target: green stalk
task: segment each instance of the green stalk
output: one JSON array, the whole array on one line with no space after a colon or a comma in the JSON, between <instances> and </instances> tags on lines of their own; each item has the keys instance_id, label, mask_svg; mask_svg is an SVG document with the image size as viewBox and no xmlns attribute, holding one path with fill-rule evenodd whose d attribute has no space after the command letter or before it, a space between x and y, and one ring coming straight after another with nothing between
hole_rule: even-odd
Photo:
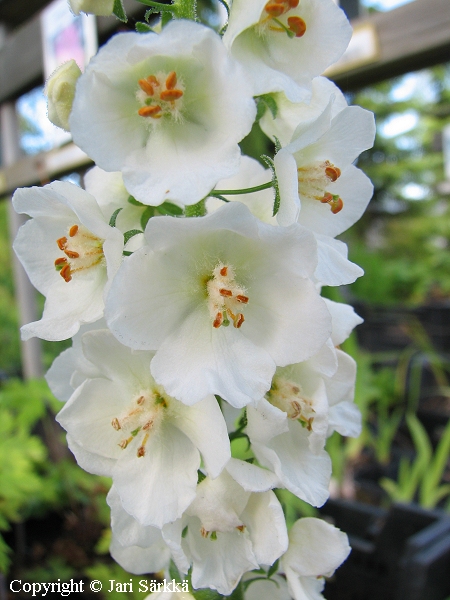
<instances>
[{"instance_id":1,"label":"green stalk","mask_svg":"<svg viewBox=\"0 0 450 600\"><path fill-rule=\"evenodd\" d=\"M252 187L233 190L212 190L207 196L217 197L231 195L238 195L251 193L260 191L274 187L272 181L256 186Z\"/></svg>"}]
</instances>

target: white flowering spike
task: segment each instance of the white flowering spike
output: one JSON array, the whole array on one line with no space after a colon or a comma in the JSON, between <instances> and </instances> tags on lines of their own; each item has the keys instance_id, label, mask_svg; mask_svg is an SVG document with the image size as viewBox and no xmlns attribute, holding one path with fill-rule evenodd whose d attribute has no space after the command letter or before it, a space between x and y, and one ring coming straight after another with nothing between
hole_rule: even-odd
<instances>
[{"instance_id":1,"label":"white flowering spike","mask_svg":"<svg viewBox=\"0 0 450 600\"><path fill-rule=\"evenodd\" d=\"M274 158L280 187L281 203L277 218L279 223L284 226L296 221L315 232L324 236L334 237L344 231L358 220L363 213L373 193L373 187L367 176L352 164L360 153L373 145L375 130L373 114L359 107L353 106L345 108L332 118L332 102L328 106L321 116L304 127L298 126L290 144L280 150Z\"/></svg>"},{"instance_id":2,"label":"white flowering spike","mask_svg":"<svg viewBox=\"0 0 450 600\"><path fill-rule=\"evenodd\" d=\"M233 0L228 27L224 37L224 43L245 67L254 89L254 96L274 92L283 92L291 102L301 102L309 99L312 79L321 74L329 66L338 60L345 50L351 38L351 28L343 11L331 0Z\"/></svg>"},{"instance_id":3,"label":"white flowering spike","mask_svg":"<svg viewBox=\"0 0 450 600\"><path fill-rule=\"evenodd\" d=\"M324 585L323 576L331 576L334 572L346 559L351 551L346 534L321 519L313 518L303 518L295 522L289 533L289 548L281 559L281 571L285 573L290 591L295 600L323 600L322 592Z\"/></svg>"},{"instance_id":4,"label":"white flowering spike","mask_svg":"<svg viewBox=\"0 0 450 600\"><path fill-rule=\"evenodd\" d=\"M230 457L229 441L224 420L214 397L206 397L190 408L171 397L153 380L149 370L152 353L132 351L118 343L108 330L85 333L82 340L85 357L102 372L102 378L88 379L78 388L58 415L58 420L68 433L72 442L71 447L83 468L96 473L102 465L96 458L101 458L106 468L102 474L112 477L125 510L142 524L159 527L178 518L194 498L201 452L207 472L216 478ZM88 456L92 454L92 468Z\"/></svg>"},{"instance_id":5,"label":"white flowering spike","mask_svg":"<svg viewBox=\"0 0 450 600\"><path fill-rule=\"evenodd\" d=\"M228 596L239 582L244 572L257 568L261 564L272 564L287 549L287 534L284 516L281 505L272 491L257 493L246 492L225 470L216 480L207 478L198 485L196 498L186 512L187 534L183 541L183 547L193 563L192 582L194 588L210 587Z\"/></svg>"},{"instance_id":6,"label":"white flowering spike","mask_svg":"<svg viewBox=\"0 0 450 600\"><path fill-rule=\"evenodd\" d=\"M137 251L123 264L108 299L107 318L108 325L116 337L131 348L157 350L150 369L154 377L170 395L189 405L211 393L219 394L234 406L241 407L262 397L269 388L276 365L284 365L305 360L319 350L330 334L330 319L324 303L309 278L315 268L315 244L311 233L297 225L289 228L273 227L257 220L243 204L233 202L205 217L186 219L162 217L150 221L145 232L148 246Z\"/></svg>"},{"instance_id":7,"label":"white flowering spike","mask_svg":"<svg viewBox=\"0 0 450 600\"><path fill-rule=\"evenodd\" d=\"M344 96L338 87L331 81L324 77L315 77L312 82L312 96L309 102L290 102L283 93L279 92L272 95L277 107L276 117L274 118L271 111L267 109L259 122L261 129L273 140L277 137L282 147L289 144L296 129L299 124L303 127L317 119L327 107L331 99L331 113L332 117L348 106Z\"/></svg>"},{"instance_id":8,"label":"white flowering spike","mask_svg":"<svg viewBox=\"0 0 450 600\"><path fill-rule=\"evenodd\" d=\"M114 0L68 0L70 8L75 15L79 15L81 11L82 12L99 16L108 16L112 15L114 6Z\"/></svg>"},{"instance_id":9,"label":"white flowering spike","mask_svg":"<svg viewBox=\"0 0 450 600\"><path fill-rule=\"evenodd\" d=\"M198 202L223 178L231 176L239 170L240 151L237 143L250 131L256 110L250 88L238 64L229 56L219 36L209 28L189 21L177 20L169 23L160 34L125 33L114 36L90 63L78 83L70 122L74 141L105 171L122 171L126 188L138 201L155 206L167 200L189 205Z\"/></svg>"},{"instance_id":10,"label":"white flowering spike","mask_svg":"<svg viewBox=\"0 0 450 600\"><path fill-rule=\"evenodd\" d=\"M76 334L81 324L94 322L102 317L104 306L103 296L122 261L123 235L116 229L107 224L93 196L73 184L64 182L55 182L41 188L35 187L18 189L12 199L16 212L28 214L32 218L20 228L13 247L33 284L46 298L42 320L22 326L22 338L26 340L34 336L53 341L66 339Z\"/></svg>"},{"instance_id":11,"label":"white flowering spike","mask_svg":"<svg viewBox=\"0 0 450 600\"><path fill-rule=\"evenodd\" d=\"M58 67L46 82L44 93L47 97L48 105L48 119L55 125L67 131L70 131L69 118L72 108L75 92L76 83L81 74L81 71L76 62L72 59Z\"/></svg>"}]
</instances>

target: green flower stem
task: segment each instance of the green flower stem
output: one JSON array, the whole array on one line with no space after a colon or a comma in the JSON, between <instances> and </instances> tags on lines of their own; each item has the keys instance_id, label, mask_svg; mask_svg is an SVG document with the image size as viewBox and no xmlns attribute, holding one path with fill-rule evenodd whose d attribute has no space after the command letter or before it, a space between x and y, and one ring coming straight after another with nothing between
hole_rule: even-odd
<instances>
[{"instance_id":1,"label":"green flower stem","mask_svg":"<svg viewBox=\"0 0 450 600\"><path fill-rule=\"evenodd\" d=\"M188 206L185 206L185 208L184 212L186 217L196 217L205 216L206 214L206 203L205 199L202 199L201 201L196 204Z\"/></svg>"},{"instance_id":2,"label":"green flower stem","mask_svg":"<svg viewBox=\"0 0 450 600\"><path fill-rule=\"evenodd\" d=\"M152 0L137 0L140 2L145 5L155 8L161 11L165 11L174 12L174 10L173 6Z\"/></svg>"},{"instance_id":3,"label":"green flower stem","mask_svg":"<svg viewBox=\"0 0 450 600\"><path fill-rule=\"evenodd\" d=\"M213 190L207 195L210 196L217 197L231 195L238 195L251 193L261 191L267 189L273 188L273 182L271 181L264 184L258 186L233 190Z\"/></svg>"}]
</instances>

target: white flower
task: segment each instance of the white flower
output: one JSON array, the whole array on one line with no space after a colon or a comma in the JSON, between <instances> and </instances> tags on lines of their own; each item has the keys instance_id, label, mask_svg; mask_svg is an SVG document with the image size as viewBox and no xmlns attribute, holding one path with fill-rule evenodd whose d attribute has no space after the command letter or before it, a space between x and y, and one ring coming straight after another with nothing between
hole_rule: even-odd
<instances>
[{"instance_id":1,"label":"white flower","mask_svg":"<svg viewBox=\"0 0 450 600\"><path fill-rule=\"evenodd\" d=\"M296 221L320 235L334 237L344 231L359 219L363 213L372 195L373 187L368 177L352 164L362 151L372 147L375 130L373 114L359 107L353 106L345 108L332 117L332 101L321 115L313 122L307 123L305 127L298 126L290 144L279 151L275 157L275 166L277 171L281 197L281 203L277 218L280 225L287 225Z\"/></svg>"},{"instance_id":2,"label":"white flower","mask_svg":"<svg viewBox=\"0 0 450 600\"><path fill-rule=\"evenodd\" d=\"M287 549L287 534L284 516L281 505L272 491L253 493L244 490L225 470L216 480L207 478L198 485L196 498L187 510L182 524L187 526L187 534L182 543L186 554L192 561L192 583L195 588L211 587L226 595L230 594L246 571L258 568L260 564L271 565Z\"/></svg>"},{"instance_id":3,"label":"white flower","mask_svg":"<svg viewBox=\"0 0 450 600\"><path fill-rule=\"evenodd\" d=\"M312 96L309 102L300 102L294 103L289 101L283 93L276 93L272 95L277 107L276 119L268 108L259 122L262 129L272 140L277 137L282 147L290 143L295 130L299 125L303 128L321 115L329 103L332 96L332 116L334 116L343 109L347 107L347 103L344 96L338 87L331 81L324 77L315 77L312 82Z\"/></svg>"},{"instance_id":4,"label":"white flower","mask_svg":"<svg viewBox=\"0 0 450 600\"><path fill-rule=\"evenodd\" d=\"M178 518L194 498L201 452L207 472L216 478L230 457L229 442L225 423L216 400L211 396L203 398L192 407L188 407L167 395L154 381L149 370L152 352L134 352L123 346L106 330L87 332L82 339L84 355L102 373L102 378L88 379L76 390L56 418L69 434L69 444L81 466L91 472L111 476L125 510L142 524L159 527Z\"/></svg>"},{"instance_id":5,"label":"white flower","mask_svg":"<svg viewBox=\"0 0 450 600\"><path fill-rule=\"evenodd\" d=\"M122 171L126 188L138 201L155 206L167 200L190 205L202 200L220 179L230 176L238 170L240 157L238 143L250 130L256 111L251 91L239 66L227 53L219 36L209 28L189 21L177 20L168 24L160 34L125 33L114 36L90 63L78 82L70 123L74 140L105 171Z\"/></svg>"},{"instance_id":6,"label":"white flower","mask_svg":"<svg viewBox=\"0 0 450 600\"><path fill-rule=\"evenodd\" d=\"M311 80L340 58L349 43L351 35L351 28L342 10L331 0L280 0L276 2L264 0L233 0L228 27L224 37L224 44L231 49L231 53L245 66L254 88L254 95L283 91L291 102L300 102L308 99L310 95Z\"/></svg>"},{"instance_id":7,"label":"white flower","mask_svg":"<svg viewBox=\"0 0 450 600\"><path fill-rule=\"evenodd\" d=\"M114 0L68 0L70 8L75 15L79 15L81 11L82 12L92 14L99 16L108 16L112 15L114 6Z\"/></svg>"},{"instance_id":8,"label":"white flower","mask_svg":"<svg viewBox=\"0 0 450 600\"><path fill-rule=\"evenodd\" d=\"M241 407L262 397L269 388L276 365L284 365L305 360L319 350L330 334L329 313L309 277L315 269L315 244L311 233L297 225L287 228L273 227L256 220L244 205L234 202L205 217L186 219L160 217L149 222L145 232L148 247L141 248L125 261L108 298L107 322L116 337L131 348L157 350L150 367L154 378L171 395L189 405L211 393L219 394L234 406Z\"/></svg>"},{"instance_id":9,"label":"white flower","mask_svg":"<svg viewBox=\"0 0 450 600\"><path fill-rule=\"evenodd\" d=\"M25 213L33 217L21 227L14 243L14 248L32 283L46 298L42 320L22 326L22 339L28 339L34 336L53 341L70 338L77 332L81 324L94 322L102 317L104 305L103 297L122 260L123 236L119 231L106 223L94 197L73 184L62 182L55 182L42 188L35 187L18 189L13 198L13 205L17 213Z\"/></svg>"},{"instance_id":10,"label":"white flower","mask_svg":"<svg viewBox=\"0 0 450 600\"><path fill-rule=\"evenodd\" d=\"M254 187L270 182L272 178L271 170L265 168L256 160L248 156L243 155L241 159L240 171L234 176L230 178L222 180L217 183L217 189L232 190ZM273 225L277 225L276 219L273 215L274 197L274 191L272 187L261 191L244 194L234 195L223 194L229 202L234 201L238 201L246 205L254 216L266 223ZM212 212L223 206L223 201L214 197L207 197L206 206L208 213Z\"/></svg>"},{"instance_id":11,"label":"white flower","mask_svg":"<svg viewBox=\"0 0 450 600\"><path fill-rule=\"evenodd\" d=\"M351 551L346 534L321 519L311 518L303 518L295 522L289 533L289 548L281 559L281 570L286 575L289 589L295 600L319 600L323 599L321 592L324 586L323 576L331 576L347 557Z\"/></svg>"},{"instance_id":12,"label":"white flower","mask_svg":"<svg viewBox=\"0 0 450 600\"><path fill-rule=\"evenodd\" d=\"M44 92L48 100L48 119L55 125L67 131L70 131L69 119L75 94L75 89L76 83L81 74L81 71L76 62L72 59L58 67L47 80Z\"/></svg>"}]
</instances>

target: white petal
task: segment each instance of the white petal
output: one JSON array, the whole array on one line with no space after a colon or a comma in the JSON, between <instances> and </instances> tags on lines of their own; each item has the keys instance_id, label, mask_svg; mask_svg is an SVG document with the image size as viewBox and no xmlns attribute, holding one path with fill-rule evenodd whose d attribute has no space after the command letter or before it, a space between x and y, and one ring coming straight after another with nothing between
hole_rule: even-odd
<instances>
[{"instance_id":1,"label":"white petal","mask_svg":"<svg viewBox=\"0 0 450 600\"><path fill-rule=\"evenodd\" d=\"M235 458L231 458L226 467L226 469L236 482L247 492L265 492L275 487L279 487L279 480L273 472L255 465Z\"/></svg>"}]
</instances>

